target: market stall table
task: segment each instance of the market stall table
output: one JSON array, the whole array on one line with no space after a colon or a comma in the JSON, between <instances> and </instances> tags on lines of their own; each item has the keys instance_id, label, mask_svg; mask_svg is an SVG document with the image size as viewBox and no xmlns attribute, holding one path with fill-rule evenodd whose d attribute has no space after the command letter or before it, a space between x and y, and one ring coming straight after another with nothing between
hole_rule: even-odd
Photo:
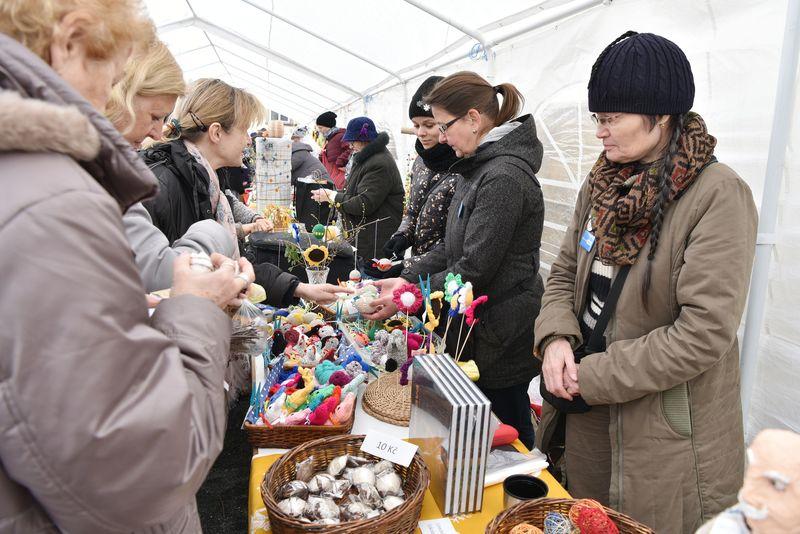
<instances>
[{"instance_id":1,"label":"market stall table","mask_svg":"<svg viewBox=\"0 0 800 534\"><path fill-rule=\"evenodd\" d=\"M269 534L267 513L260 492L260 485L267 470L287 449L258 449L251 460L248 513L250 534ZM503 510L503 493L502 484L496 484L485 489L484 505L481 512L465 515L449 517L456 531L463 533L473 533L484 532L486 525L493 520L495 516ZM363 390L358 397L352 434L365 434L369 431L376 431L404 439L408 438L408 428L392 425L376 419L365 413L361 407ZM426 491L420 521L439 519L443 517L430 492ZM545 469L539 476L549 487L548 498L569 498L571 497ZM513 444L521 452L527 452L521 442L517 441Z\"/></svg>"}]
</instances>

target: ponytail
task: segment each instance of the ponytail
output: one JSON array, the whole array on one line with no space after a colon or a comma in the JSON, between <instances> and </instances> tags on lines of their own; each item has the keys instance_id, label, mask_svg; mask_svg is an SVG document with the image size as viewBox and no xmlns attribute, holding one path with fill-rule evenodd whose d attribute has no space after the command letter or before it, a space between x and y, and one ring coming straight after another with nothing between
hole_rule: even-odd
<instances>
[{"instance_id":1,"label":"ponytail","mask_svg":"<svg viewBox=\"0 0 800 534\"><path fill-rule=\"evenodd\" d=\"M450 114L456 116L463 116L471 109L475 109L490 119L495 126L505 123L518 116L524 104L524 98L519 90L511 83L504 83L494 86L475 72L467 71L462 71L451 75L438 82L423 100L425 104L440 107ZM502 96L502 107L499 103L498 95Z\"/></svg>"},{"instance_id":2,"label":"ponytail","mask_svg":"<svg viewBox=\"0 0 800 534\"><path fill-rule=\"evenodd\" d=\"M493 88L497 93L503 97L502 103L495 121L496 125L503 124L518 116L524 104L524 97L516 87L510 83L503 83Z\"/></svg>"}]
</instances>

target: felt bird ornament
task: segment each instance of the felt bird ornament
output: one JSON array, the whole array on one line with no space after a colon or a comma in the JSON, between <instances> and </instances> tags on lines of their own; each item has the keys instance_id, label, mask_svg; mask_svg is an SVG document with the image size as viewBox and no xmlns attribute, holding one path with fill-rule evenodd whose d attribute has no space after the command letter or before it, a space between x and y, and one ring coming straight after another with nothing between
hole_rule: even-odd
<instances>
[{"instance_id":1,"label":"felt bird ornament","mask_svg":"<svg viewBox=\"0 0 800 534\"><path fill-rule=\"evenodd\" d=\"M313 411L326 399L332 395L334 390L335 386L332 385L328 385L316 390L312 392L309 396L304 407L308 407Z\"/></svg>"},{"instance_id":2,"label":"felt bird ornament","mask_svg":"<svg viewBox=\"0 0 800 534\"><path fill-rule=\"evenodd\" d=\"M271 399L269 404L265 411L265 419L271 424L273 424L279 420L283 414L283 411L286 399L286 395L284 391L279 391L279 393Z\"/></svg>"},{"instance_id":3,"label":"felt bird ornament","mask_svg":"<svg viewBox=\"0 0 800 534\"><path fill-rule=\"evenodd\" d=\"M314 388L314 380L313 371L310 369L300 368L299 372L302 376L304 385L302 389L297 390L288 397L285 404L288 411L295 411L303 405Z\"/></svg>"},{"instance_id":4,"label":"felt bird ornament","mask_svg":"<svg viewBox=\"0 0 800 534\"><path fill-rule=\"evenodd\" d=\"M336 408L330 417L334 425L341 425L347 422L352 414L355 403L356 397L354 393L348 391L344 396L340 403Z\"/></svg>"},{"instance_id":5,"label":"felt bird ornament","mask_svg":"<svg viewBox=\"0 0 800 534\"><path fill-rule=\"evenodd\" d=\"M282 424L295 426L300 425L306 424L306 420L311 413L310 409L306 408L306 409L287 415L283 420Z\"/></svg>"},{"instance_id":6,"label":"felt bird ornament","mask_svg":"<svg viewBox=\"0 0 800 534\"><path fill-rule=\"evenodd\" d=\"M335 386L331 395L327 398L315 409L309 417L309 423L313 425L323 425L326 423L338 404L341 397L341 387Z\"/></svg>"},{"instance_id":7,"label":"felt bird ornament","mask_svg":"<svg viewBox=\"0 0 800 534\"><path fill-rule=\"evenodd\" d=\"M343 389L343 394L351 393L356 394L358 386L366 380L366 374L360 374L353 378Z\"/></svg>"}]
</instances>

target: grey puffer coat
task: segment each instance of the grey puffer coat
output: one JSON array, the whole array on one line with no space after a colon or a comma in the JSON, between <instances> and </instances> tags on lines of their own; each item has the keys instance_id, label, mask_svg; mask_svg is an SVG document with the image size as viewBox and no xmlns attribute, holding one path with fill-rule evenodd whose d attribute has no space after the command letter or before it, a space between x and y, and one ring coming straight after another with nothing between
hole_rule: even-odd
<instances>
[{"instance_id":1,"label":"grey puffer coat","mask_svg":"<svg viewBox=\"0 0 800 534\"><path fill-rule=\"evenodd\" d=\"M442 288L448 272L459 273L463 279L473 284L475 296L487 295L488 299L462 359L474 359L482 376L477 384L482 388L497 389L527 383L539 372L540 362L533 357L534 323L539 309L543 288L539 270L539 250L544 217L544 203L541 189L535 174L540 168L543 148L537 137L533 116L527 115L516 120L518 126L498 140L482 144L473 156L461 159L450 169L462 175L450 205L444 241L419 261L403 272L402 277L412 282L431 274L431 288ZM450 352L454 351L458 325L450 328L447 348Z\"/></svg>"}]
</instances>

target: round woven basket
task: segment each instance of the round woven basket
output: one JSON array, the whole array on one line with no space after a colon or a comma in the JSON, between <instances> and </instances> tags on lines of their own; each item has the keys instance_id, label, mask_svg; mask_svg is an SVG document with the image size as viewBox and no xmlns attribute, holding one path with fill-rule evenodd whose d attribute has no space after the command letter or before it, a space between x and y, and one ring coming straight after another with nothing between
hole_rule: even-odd
<instances>
[{"instance_id":1,"label":"round woven basket","mask_svg":"<svg viewBox=\"0 0 800 534\"><path fill-rule=\"evenodd\" d=\"M486 528L486 534L507 534L516 526L521 523L528 523L541 529L544 529L544 522L548 512L557 512L567 516L571 507L578 501L571 499L553 499L543 498L522 502L498 514L492 522ZM618 527L620 534L656 534L653 530L625 515L611 509L604 507L604 511Z\"/></svg>"},{"instance_id":2,"label":"round woven basket","mask_svg":"<svg viewBox=\"0 0 800 534\"><path fill-rule=\"evenodd\" d=\"M418 451L408 467L395 466L402 480L406 501L400 506L373 519L345 522L335 526L310 524L291 517L279 510L276 496L279 490L285 483L295 479L296 463L313 456L314 471L323 471L333 458L346 454L363 456L377 462L378 458L360 451L364 436L346 435L332 438L325 438L309 442L290 450L274 463L267 472L261 485L261 494L268 513L271 530L274 534L320 532L334 532L347 534L366 533L412 533L416 530L422 508L424 495L429 483L429 472Z\"/></svg>"},{"instance_id":3,"label":"round woven basket","mask_svg":"<svg viewBox=\"0 0 800 534\"><path fill-rule=\"evenodd\" d=\"M399 383L401 374L399 370L391 373L386 373L368 385L365 390L362 402L362 406L365 412L375 418L393 425L405 427L409 426L411 407L411 383L404 386Z\"/></svg>"}]
</instances>

